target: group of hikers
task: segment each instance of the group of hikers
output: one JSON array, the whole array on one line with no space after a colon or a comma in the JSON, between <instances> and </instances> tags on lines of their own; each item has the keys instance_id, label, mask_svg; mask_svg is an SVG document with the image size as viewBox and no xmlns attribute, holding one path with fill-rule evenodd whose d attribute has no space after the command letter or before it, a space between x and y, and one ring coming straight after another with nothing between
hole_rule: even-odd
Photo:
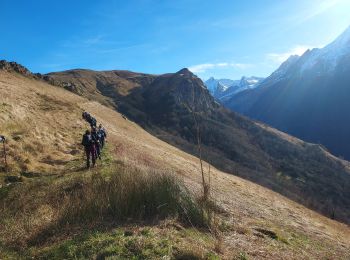
<instances>
[{"instance_id":1,"label":"group of hikers","mask_svg":"<svg viewBox=\"0 0 350 260\"><path fill-rule=\"evenodd\" d=\"M82 115L83 119L90 124L91 130L86 130L85 134L83 136L82 141L82 145L84 146L86 157L87 168L90 168L92 162L92 167L95 167L97 158L101 159L101 152L105 145L106 140L107 136L107 133L105 129L100 123L98 127L97 126L97 122L95 118L91 116L88 112L84 111Z\"/></svg>"}]
</instances>

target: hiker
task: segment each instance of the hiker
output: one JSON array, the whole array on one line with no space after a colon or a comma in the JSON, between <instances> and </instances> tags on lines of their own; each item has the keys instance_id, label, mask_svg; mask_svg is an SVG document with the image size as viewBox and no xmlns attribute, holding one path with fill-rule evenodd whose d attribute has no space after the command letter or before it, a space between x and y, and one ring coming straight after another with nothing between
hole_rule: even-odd
<instances>
[{"instance_id":1,"label":"hiker","mask_svg":"<svg viewBox=\"0 0 350 260\"><path fill-rule=\"evenodd\" d=\"M88 130L87 129L84 135L83 134L82 145L84 146L86 155L87 163L87 168L90 168L90 157L91 159L93 168L95 166L96 160L96 152L95 145L91 132Z\"/></svg>"},{"instance_id":2,"label":"hiker","mask_svg":"<svg viewBox=\"0 0 350 260\"><path fill-rule=\"evenodd\" d=\"M92 129L91 133L92 139L94 143L95 151L95 158L99 158L101 161L101 145L100 147L101 141L101 136L98 132L95 126L93 126Z\"/></svg>"},{"instance_id":3,"label":"hiker","mask_svg":"<svg viewBox=\"0 0 350 260\"><path fill-rule=\"evenodd\" d=\"M8 168L7 160L6 149L6 143L5 145L6 140L5 136L1 135L0 136L0 144L2 141L3 145L3 153L5 166L6 172Z\"/></svg>"},{"instance_id":4,"label":"hiker","mask_svg":"<svg viewBox=\"0 0 350 260\"><path fill-rule=\"evenodd\" d=\"M89 114L88 112L84 111L82 114L82 118L89 123L91 128L94 127L96 127L97 123L96 119Z\"/></svg>"},{"instance_id":5,"label":"hiker","mask_svg":"<svg viewBox=\"0 0 350 260\"><path fill-rule=\"evenodd\" d=\"M97 123L95 118L93 117L89 114L88 113L86 120L90 125L91 128L96 127L96 123Z\"/></svg>"},{"instance_id":6,"label":"hiker","mask_svg":"<svg viewBox=\"0 0 350 260\"><path fill-rule=\"evenodd\" d=\"M101 137L100 142L101 149L103 149L107 135L105 128L100 124L98 128L98 133L99 133Z\"/></svg>"},{"instance_id":7,"label":"hiker","mask_svg":"<svg viewBox=\"0 0 350 260\"><path fill-rule=\"evenodd\" d=\"M85 120L87 120L88 112L84 111L82 114L82 118Z\"/></svg>"},{"instance_id":8,"label":"hiker","mask_svg":"<svg viewBox=\"0 0 350 260\"><path fill-rule=\"evenodd\" d=\"M91 127L96 127L97 123L96 119L93 117L91 117L90 122L89 122Z\"/></svg>"}]
</instances>

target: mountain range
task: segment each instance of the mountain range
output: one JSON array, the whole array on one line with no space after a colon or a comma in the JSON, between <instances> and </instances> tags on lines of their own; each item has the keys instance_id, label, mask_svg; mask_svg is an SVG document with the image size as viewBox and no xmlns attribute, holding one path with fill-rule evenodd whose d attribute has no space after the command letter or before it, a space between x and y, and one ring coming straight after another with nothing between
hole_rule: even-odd
<instances>
[{"instance_id":1,"label":"mountain range","mask_svg":"<svg viewBox=\"0 0 350 260\"><path fill-rule=\"evenodd\" d=\"M201 80L187 70L161 75L151 75L126 71L107 71L73 70L46 75L34 74L18 63L2 61L0 71L0 133L6 136L7 168L0 160L0 259L103 259L107 258L138 259L301 259L349 259L350 233L348 225L335 221L292 201L288 197L300 202L334 219L349 222L349 163L334 157L320 146L307 143L225 109L212 98ZM84 152L80 144L82 135L89 126L81 117L83 110L91 113L108 131L108 142L96 167L85 170ZM194 119L199 123L204 168L207 179L210 171L210 207L213 208L216 232L205 228L194 228L192 220L196 197L202 203L202 181ZM180 208L169 216L160 214L172 206L168 203L179 192L187 197L181 197ZM177 212L182 213L185 205L187 210L185 222ZM252 180L285 195L285 196L256 184ZM172 185L178 181L180 190ZM228 172L221 172L215 165Z\"/></svg>"},{"instance_id":2,"label":"mountain range","mask_svg":"<svg viewBox=\"0 0 350 260\"><path fill-rule=\"evenodd\" d=\"M260 84L259 88L247 90L238 94L223 102L226 107L254 119L264 122L278 129L309 142L322 144L335 155L350 159L350 113L350 27L334 41L323 48L308 50L301 56L292 56L273 73Z\"/></svg>"},{"instance_id":3,"label":"mountain range","mask_svg":"<svg viewBox=\"0 0 350 260\"><path fill-rule=\"evenodd\" d=\"M350 221L350 208L343 205L349 205L350 173L347 162L336 158L326 151L322 146L307 143L230 111L224 107L212 97L207 88L201 80L187 69L183 69L177 72L160 75L154 75L124 71L96 71L79 69L40 75L42 80L69 90L80 95L99 102L117 110L155 136L195 156L199 156L198 151L196 129L200 128L200 138L202 149L202 158L219 169L247 179L269 188L324 214L345 222Z\"/></svg>"},{"instance_id":4,"label":"mountain range","mask_svg":"<svg viewBox=\"0 0 350 260\"><path fill-rule=\"evenodd\" d=\"M258 87L263 80L264 78L252 76L253 77L243 77L239 80L223 79L216 79L212 77L207 80L204 82L210 93L217 99L221 101L224 101L237 94L248 89L252 89Z\"/></svg>"}]
</instances>

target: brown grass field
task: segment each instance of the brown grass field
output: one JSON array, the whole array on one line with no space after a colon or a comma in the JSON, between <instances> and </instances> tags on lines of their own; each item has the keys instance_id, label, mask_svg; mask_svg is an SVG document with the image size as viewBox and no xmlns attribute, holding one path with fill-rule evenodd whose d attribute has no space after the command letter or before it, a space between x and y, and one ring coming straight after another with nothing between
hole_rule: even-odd
<instances>
[{"instance_id":1,"label":"brown grass field","mask_svg":"<svg viewBox=\"0 0 350 260\"><path fill-rule=\"evenodd\" d=\"M201 176L198 159L154 137L115 111L96 102L92 102L60 88L15 74L0 71L0 133L8 137L8 159L10 172L0 171L0 259L41 257L67 241L71 241L88 230L89 226L77 225L61 230L62 232L45 236L44 241L37 242L39 235L54 222L62 205L58 198L61 191L67 188L67 183L79 183L82 178L91 178L95 175L108 170L110 160L126 167L135 167L150 172L168 172L184 182L187 188L196 195L201 192ZM142 250L150 240L155 247L162 248L161 242L166 240L167 250L158 253L169 258L188 259L350 259L350 230L349 226L331 220L263 187L211 167L211 183L212 197L219 209L216 215L217 232L213 233L188 227L173 219L167 219L151 225L144 223L121 224L115 223L105 224L103 229L77 245L82 247L90 241L101 240L116 244L127 239L124 230L130 230L132 239ZM96 169L88 171L82 169L84 164L80 143L82 134L88 125L80 118L83 110L89 111L108 131L108 145L110 158L100 163ZM21 182L9 184L8 176L18 176ZM92 252L88 258L97 258ZM119 236L119 231L124 232L124 236ZM208 169L208 163L203 164Z\"/></svg>"}]
</instances>

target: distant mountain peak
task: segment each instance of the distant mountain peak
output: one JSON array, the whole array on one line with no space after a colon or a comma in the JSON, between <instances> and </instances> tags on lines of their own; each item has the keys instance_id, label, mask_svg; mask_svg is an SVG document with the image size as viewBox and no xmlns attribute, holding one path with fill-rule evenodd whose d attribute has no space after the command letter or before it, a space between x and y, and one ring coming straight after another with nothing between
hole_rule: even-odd
<instances>
[{"instance_id":1,"label":"distant mountain peak","mask_svg":"<svg viewBox=\"0 0 350 260\"><path fill-rule=\"evenodd\" d=\"M323 48L316 48L306 51L301 57L292 56L286 61L262 83L258 89L244 93L228 100L224 103L228 108L265 123L306 140L323 144L335 154L343 156L350 161L350 149L348 145L350 128L348 113L350 106L350 31L350 26L332 42Z\"/></svg>"},{"instance_id":2,"label":"distant mountain peak","mask_svg":"<svg viewBox=\"0 0 350 260\"><path fill-rule=\"evenodd\" d=\"M346 47L350 48L350 25L347 29L330 44L328 46L332 45L336 45L338 47Z\"/></svg>"},{"instance_id":3,"label":"distant mountain peak","mask_svg":"<svg viewBox=\"0 0 350 260\"><path fill-rule=\"evenodd\" d=\"M288 77L288 73L291 68L299 61L301 57L297 55L291 55L287 60L280 65L278 69L271 74L265 81L267 82L274 83L284 79L287 77ZM305 55L304 53L303 57Z\"/></svg>"},{"instance_id":4,"label":"distant mountain peak","mask_svg":"<svg viewBox=\"0 0 350 260\"><path fill-rule=\"evenodd\" d=\"M263 78L259 77L251 76L252 77L243 76L240 80L222 79L215 79L214 77L210 77L205 83L206 87L215 98L222 101L223 98L229 98L229 97L239 93L239 92L256 87L262 82Z\"/></svg>"},{"instance_id":5,"label":"distant mountain peak","mask_svg":"<svg viewBox=\"0 0 350 260\"><path fill-rule=\"evenodd\" d=\"M350 26L345 31L332 42L323 48L319 49L314 49L309 52L305 53L302 57L304 58L305 62L301 67L300 72L303 73L307 71L315 69L320 72L334 72L340 60L341 60L345 57L350 57Z\"/></svg>"},{"instance_id":6,"label":"distant mountain peak","mask_svg":"<svg viewBox=\"0 0 350 260\"><path fill-rule=\"evenodd\" d=\"M296 60L300 58L300 56L298 55L292 55L285 61L288 62L294 62ZM308 49L308 51L307 49L305 53L309 52L311 50Z\"/></svg>"},{"instance_id":7,"label":"distant mountain peak","mask_svg":"<svg viewBox=\"0 0 350 260\"><path fill-rule=\"evenodd\" d=\"M181 74L185 76L194 76L194 75L188 68L184 68L182 69L175 74L180 74L181 76Z\"/></svg>"},{"instance_id":8,"label":"distant mountain peak","mask_svg":"<svg viewBox=\"0 0 350 260\"><path fill-rule=\"evenodd\" d=\"M326 47L320 50L322 54L335 59L339 58L340 56L349 55L350 53L350 27L348 27L344 32L331 43L326 46Z\"/></svg>"}]
</instances>

